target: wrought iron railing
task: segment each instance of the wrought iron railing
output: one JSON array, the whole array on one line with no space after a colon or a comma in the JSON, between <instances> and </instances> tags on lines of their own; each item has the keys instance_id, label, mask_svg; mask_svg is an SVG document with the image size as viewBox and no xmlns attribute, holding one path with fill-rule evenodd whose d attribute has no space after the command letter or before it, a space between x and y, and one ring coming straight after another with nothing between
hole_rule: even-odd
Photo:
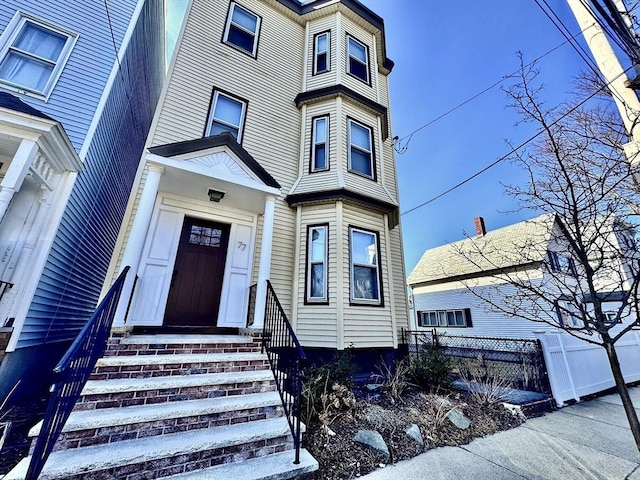
<instances>
[{"instance_id":1,"label":"wrought iron railing","mask_svg":"<svg viewBox=\"0 0 640 480\"><path fill-rule=\"evenodd\" d=\"M0 301L2 298L7 290L13 287L13 284L9 282L0 280Z\"/></svg>"},{"instance_id":2,"label":"wrought iron railing","mask_svg":"<svg viewBox=\"0 0 640 480\"><path fill-rule=\"evenodd\" d=\"M63 427L78 399L84 386L90 375L97 361L104 352L122 288L129 267L126 267L97 308L88 322L78 335L63 357L54 369L55 379L51 389L51 394L41 429L37 439L25 480L37 480L52 449L61 432Z\"/></svg>"},{"instance_id":3,"label":"wrought iron railing","mask_svg":"<svg viewBox=\"0 0 640 480\"><path fill-rule=\"evenodd\" d=\"M480 363L483 369L497 374L513 388L530 390L542 393L551 393L546 366L540 342L535 339L513 339L494 337L482 337L455 335L440 333L434 329L430 331L404 331L404 340L407 345L410 357L420 355L422 345L430 345L437 346L442 353L454 359L455 363L474 361Z\"/></svg>"},{"instance_id":4,"label":"wrought iron railing","mask_svg":"<svg viewBox=\"0 0 640 480\"><path fill-rule=\"evenodd\" d=\"M262 341L262 348L267 354L283 404L285 412L293 437L295 452L295 464L300 463L301 431L300 420L302 385L302 369L306 360L306 357L279 301L270 282L267 280L267 288L264 325Z\"/></svg>"}]
</instances>

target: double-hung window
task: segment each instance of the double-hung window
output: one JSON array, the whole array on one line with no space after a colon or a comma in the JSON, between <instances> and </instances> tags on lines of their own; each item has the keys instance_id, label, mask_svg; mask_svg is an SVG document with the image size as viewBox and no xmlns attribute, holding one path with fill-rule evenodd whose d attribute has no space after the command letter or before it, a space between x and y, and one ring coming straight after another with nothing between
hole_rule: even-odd
<instances>
[{"instance_id":1,"label":"double-hung window","mask_svg":"<svg viewBox=\"0 0 640 480\"><path fill-rule=\"evenodd\" d=\"M314 67L313 75L330 71L330 32L324 32L315 36L314 41Z\"/></svg>"},{"instance_id":2,"label":"double-hung window","mask_svg":"<svg viewBox=\"0 0 640 480\"><path fill-rule=\"evenodd\" d=\"M350 265L350 298L353 303L380 305L382 304L378 253L378 234L373 232L362 230L357 228L349 227Z\"/></svg>"},{"instance_id":3,"label":"double-hung window","mask_svg":"<svg viewBox=\"0 0 640 480\"><path fill-rule=\"evenodd\" d=\"M573 260L570 256L564 255L554 251L548 251L548 255L551 271L556 272L561 272L565 273L569 275L576 276L575 264Z\"/></svg>"},{"instance_id":4,"label":"double-hung window","mask_svg":"<svg viewBox=\"0 0 640 480\"><path fill-rule=\"evenodd\" d=\"M256 56L259 33L261 20L260 17L235 3L231 3L223 39L224 42L231 45L252 56Z\"/></svg>"},{"instance_id":5,"label":"double-hung window","mask_svg":"<svg viewBox=\"0 0 640 480\"><path fill-rule=\"evenodd\" d=\"M0 82L20 90L24 90L39 96L48 97L61 73L75 43L77 35L46 23L18 13L9 25L0 39Z\"/></svg>"},{"instance_id":6,"label":"double-hung window","mask_svg":"<svg viewBox=\"0 0 640 480\"><path fill-rule=\"evenodd\" d=\"M240 100L218 91L214 91L214 93L206 129L205 136L214 136L226 132L231 133L240 144L243 131L244 118L246 110L246 102Z\"/></svg>"},{"instance_id":7,"label":"double-hung window","mask_svg":"<svg viewBox=\"0 0 640 480\"><path fill-rule=\"evenodd\" d=\"M353 120L348 119L348 169L353 172L375 180L374 158L372 146L372 129Z\"/></svg>"},{"instance_id":8,"label":"double-hung window","mask_svg":"<svg viewBox=\"0 0 640 480\"><path fill-rule=\"evenodd\" d=\"M582 321L579 316L576 306L572 302L565 300L559 300L555 302L555 307L558 319L558 322L561 327L583 327L584 325Z\"/></svg>"},{"instance_id":9,"label":"double-hung window","mask_svg":"<svg viewBox=\"0 0 640 480\"><path fill-rule=\"evenodd\" d=\"M347 36L347 73L354 76L360 80L368 84L369 82L369 58L367 46L350 36Z\"/></svg>"},{"instance_id":10,"label":"double-hung window","mask_svg":"<svg viewBox=\"0 0 640 480\"><path fill-rule=\"evenodd\" d=\"M306 298L307 302L318 303L328 303L327 284L328 242L328 225L308 226L307 251L307 269L306 292Z\"/></svg>"},{"instance_id":11,"label":"double-hung window","mask_svg":"<svg viewBox=\"0 0 640 480\"><path fill-rule=\"evenodd\" d=\"M329 169L328 144L329 122L329 115L325 116L319 117L313 119L312 132L311 169L311 172L323 171Z\"/></svg>"}]
</instances>

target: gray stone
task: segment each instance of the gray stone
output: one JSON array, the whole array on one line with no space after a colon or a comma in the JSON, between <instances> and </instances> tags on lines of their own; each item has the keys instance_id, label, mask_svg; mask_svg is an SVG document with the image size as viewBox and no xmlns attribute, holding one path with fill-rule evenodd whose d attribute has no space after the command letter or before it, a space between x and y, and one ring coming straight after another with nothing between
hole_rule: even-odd
<instances>
[{"instance_id":1,"label":"gray stone","mask_svg":"<svg viewBox=\"0 0 640 480\"><path fill-rule=\"evenodd\" d=\"M390 456L388 448L379 432L371 430L359 430L353 438L353 441L362 445L368 448L374 452L383 456L385 460L389 460Z\"/></svg>"},{"instance_id":2,"label":"gray stone","mask_svg":"<svg viewBox=\"0 0 640 480\"><path fill-rule=\"evenodd\" d=\"M419 445L424 446L424 443L419 427L415 424L410 425L405 431L408 436L416 441Z\"/></svg>"},{"instance_id":3,"label":"gray stone","mask_svg":"<svg viewBox=\"0 0 640 480\"><path fill-rule=\"evenodd\" d=\"M470 426L471 422L460 410L456 408L452 408L447 414L447 418L458 428L464 430Z\"/></svg>"}]
</instances>

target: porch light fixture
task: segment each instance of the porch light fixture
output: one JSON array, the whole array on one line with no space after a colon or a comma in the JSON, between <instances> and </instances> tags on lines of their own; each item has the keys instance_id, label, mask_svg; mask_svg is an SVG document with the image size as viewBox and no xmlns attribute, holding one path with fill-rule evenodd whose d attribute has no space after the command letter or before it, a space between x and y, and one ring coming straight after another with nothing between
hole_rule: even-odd
<instances>
[{"instance_id":1,"label":"porch light fixture","mask_svg":"<svg viewBox=\"0 0 640 480\"><path fill-rule=\"evenodd\" d=\"M212 189L209 189L208 192L209 200L213 202L219 203L224 196L225 196L225 192Z\"/></svg>"}]
</instances>

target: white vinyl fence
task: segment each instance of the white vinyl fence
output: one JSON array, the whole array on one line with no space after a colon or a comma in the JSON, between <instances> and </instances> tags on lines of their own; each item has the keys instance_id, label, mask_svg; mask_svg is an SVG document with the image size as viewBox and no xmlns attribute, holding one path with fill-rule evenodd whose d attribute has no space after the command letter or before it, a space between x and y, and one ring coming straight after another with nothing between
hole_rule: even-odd
<instances>
[{"instance_id":1,"label":"white vinyl fence","mask_svg":"<svg viewBox=\"0 0 640 480\"><path fill-rule=\"evenodd\" d=\"M553 396L558 406L562 406L567 400L574 400L579 401L581 397L602 391L615 386L614 380L604 348L588 343L563 332L536 332L536 336L541 343ZM630 331L615 344L624 377L627 383L640 380L640 331Z\"/></svg>"}]
</instances>

